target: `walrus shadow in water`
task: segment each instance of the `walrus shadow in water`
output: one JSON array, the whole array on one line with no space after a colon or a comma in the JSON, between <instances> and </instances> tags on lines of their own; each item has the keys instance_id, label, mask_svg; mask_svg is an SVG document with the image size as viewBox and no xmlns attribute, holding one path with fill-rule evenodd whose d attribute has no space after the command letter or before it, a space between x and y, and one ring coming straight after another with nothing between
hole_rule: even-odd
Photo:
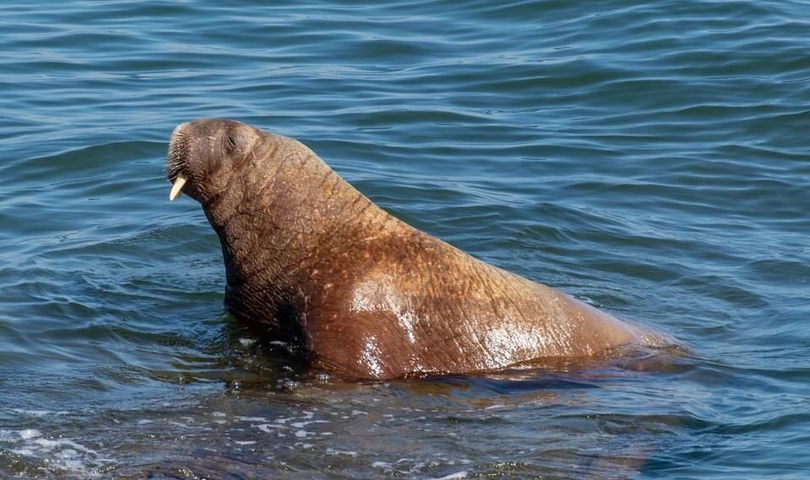
<instances>
[{"instance_id":1,"label":"walrus shadow in water","mask_svg":"<svg viewBox=\"0 0 810 480\"><path fill-rule=\"evenodd\" d=\"M250 392L283 391L289 391L301 383L313 381L320 383L326 378L310 369L311 360L304 344L298 341L297 335L292 336L288 333L264 328L259 325L244 322L226 313L223 317L223 326L216 346L218 361L221 371L215 379L223 381L226 394L243 395Z\"/></svg>"},{"instance_id":2,"label":"walrus shadow in water","mask_svg":"<svg viewBox=\"0 0 810 480\"><path fill-rule=\"evenodd\" d=\"M619 320L561 292L485 263L391 216L342 179L313 152L299 142L234 121L205 119L182 124L172 134L168 157L168 179L173 183L170 200L184 192L199 202L220 240L226 269L225 305L237 318L302 347L308 362L315 368L346 379L387 379L415 376L490 372L513 366L612 358L628 349L651 348L673 344L668 338L644 327Z\"/></svg>"}]
</instances>

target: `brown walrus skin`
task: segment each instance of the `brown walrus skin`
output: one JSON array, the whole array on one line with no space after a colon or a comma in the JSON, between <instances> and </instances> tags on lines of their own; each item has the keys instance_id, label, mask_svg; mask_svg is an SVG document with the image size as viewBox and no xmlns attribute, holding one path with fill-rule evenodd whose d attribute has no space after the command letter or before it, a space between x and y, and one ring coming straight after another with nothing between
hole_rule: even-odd
<instances>
[{"instance_id":1,"label":"brown walrus skin","mask_svg":"<svg viewBox=\"0 0 810 480\"><path fill-rule=\"evenodd\" d=\"M174 183L180 176L188 178L182 191L200 202L209 221L220 238L226 269L225 305L238 319L273 329L275 335L301 343L315 367L348 379L386 379L416 375L485 372L519 364L593 359L613 354L629 346L656 345L666 342L664 336L621 321L556 290L485 263L436 238L414 228L388 214L336 174L314 152L296 140L269 133L236 121L204 119L179 125L172 134L168 157L168 179Z\"/></svg>"}]
</instances>

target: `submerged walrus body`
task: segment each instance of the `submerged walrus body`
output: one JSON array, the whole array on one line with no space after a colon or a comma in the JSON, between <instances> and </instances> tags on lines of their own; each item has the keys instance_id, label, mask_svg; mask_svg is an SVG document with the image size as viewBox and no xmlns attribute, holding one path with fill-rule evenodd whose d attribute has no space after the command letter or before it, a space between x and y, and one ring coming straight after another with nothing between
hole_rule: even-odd
<instances>
[{"instance_id":1,"label":"submerged walrus body","mask_svg":"<svg viewBox=\"0 0 810 480\"><path fill-rule=\"evenodd\" d=\"M556 290L485 263L392 217L347 183L306 146L292 139L268 133L238 122L226 120L199 120L178 126L173 133L169 153L168 179L173 182L172 200L182 191L199 201L221 241L227 276L226 307L239 319L271 328L277 336L303 344L315 366L344 377L381 379L428 374L445 374L490 371L522 363L597 358L627 347L662 343L660 335L621 321Z\"/></svg>"}]
</instances>

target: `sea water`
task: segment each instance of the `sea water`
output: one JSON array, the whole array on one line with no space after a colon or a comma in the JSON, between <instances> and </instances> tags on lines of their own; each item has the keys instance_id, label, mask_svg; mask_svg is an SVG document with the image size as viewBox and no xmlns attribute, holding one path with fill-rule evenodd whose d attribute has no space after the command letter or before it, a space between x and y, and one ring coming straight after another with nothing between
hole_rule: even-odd
<instances>
[{"instance_id":1,"label":"sea water","mask_svg":"<svg viewBox=\"0 0 810 480\"><path fill-rule=\"evenodd\" d=\"M122 1L3 2L0 15L0 477L49 478L610 478L803 479L810 473L810 6L804 1L484 1L302 2ZM512 371L494 375L352 383L299 374L272 343L249 332L223 309L224 273L219 245L198 204L186 198L170 205L164 167L169 133L177 124L200 116L238 119L303 141L357 188L397 217L495 265L561 289L594 306L673 335L688 352L571 371Z\"/></svg>"}]
</instances>

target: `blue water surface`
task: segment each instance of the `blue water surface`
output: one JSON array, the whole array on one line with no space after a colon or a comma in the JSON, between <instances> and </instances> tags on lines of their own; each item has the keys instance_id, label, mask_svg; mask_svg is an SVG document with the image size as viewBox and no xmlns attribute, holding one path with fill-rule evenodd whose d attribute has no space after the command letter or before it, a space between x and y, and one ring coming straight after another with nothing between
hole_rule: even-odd
<instances>
[{"instance_id":1,"label":"blue water surface","mask_svg":"<svg viewBox=\"0 0 810 480\"><path fill-rule=\"evenodd\" d=\"M112 1L24 2L11 0L0 9L0 478L566 478L803 479L810 475L810 72L810 4L803 1L471 1L316 2ZM563 290L595 306L670 334L689 350L684 355L656 356L585 371L516 371L495 375L352 384L299 377L272 346L227 315L223 307L224 274L218 241L195 201L168 202L164 168L168 136L176 124L198 117L232 117L303 141L357 188L396 216L491 263Z\"/></svg>"}]
</instances>

